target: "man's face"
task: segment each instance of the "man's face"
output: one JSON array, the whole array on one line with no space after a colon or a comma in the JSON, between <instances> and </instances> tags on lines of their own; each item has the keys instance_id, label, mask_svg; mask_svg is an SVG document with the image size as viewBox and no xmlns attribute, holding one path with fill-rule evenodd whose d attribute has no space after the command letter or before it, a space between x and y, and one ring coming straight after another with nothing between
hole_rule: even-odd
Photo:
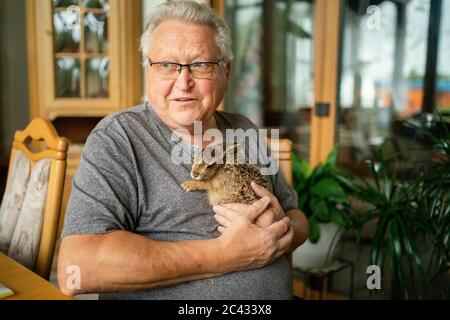
<instances>
[{"instance_id":1,"label":"man's face","mask_svg":"<svg viewBox=\"0 0 450 320\"><path fill-rule=\"evenodd\" d=\"M214 79L198 79L191 77L187 67L183 68L177 79L169 80L162 79L155 74L155 70L150 67L148 69L146 84L147 96L156 113L171 129L186 128L193 126L194 120L208 122L212 117L216 109L222 100L226 89L229 76L230 68L229 63L227 66L218 68ZM174 62L184 64L200 61L218 61L222 58L220 50L216 45L214 29L210 26L190 23L177 20L169 20L160 24L154 32L151 41L151 46L149 50L149 58L155 62Z\"/></svg>"}]
</instances>

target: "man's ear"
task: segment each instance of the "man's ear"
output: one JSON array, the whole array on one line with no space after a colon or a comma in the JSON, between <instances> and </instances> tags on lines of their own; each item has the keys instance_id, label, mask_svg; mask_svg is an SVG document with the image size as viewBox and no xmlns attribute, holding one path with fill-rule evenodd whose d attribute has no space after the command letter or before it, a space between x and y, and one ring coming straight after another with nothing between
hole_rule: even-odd
<instances>
[{"instance_id":1,"label":"man's ear","mask_svg":"<svg viewBox=\"0 0 450 320\"><path fill-rule=\"evenodd\" d=\"M226 75L227 82L229 80L231 73L231 62L228 62L226 65L225 71Z\"/></svg>"}]
</instances>

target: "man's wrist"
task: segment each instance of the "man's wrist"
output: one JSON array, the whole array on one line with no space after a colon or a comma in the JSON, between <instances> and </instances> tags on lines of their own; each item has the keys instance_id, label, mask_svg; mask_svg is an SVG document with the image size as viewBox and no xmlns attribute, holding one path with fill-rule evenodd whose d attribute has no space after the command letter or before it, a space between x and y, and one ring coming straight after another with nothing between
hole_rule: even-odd
<instances>
[{"instance_id":1,"label":"man's wrist","mask_svg":"<svg viewBox=\"0 0 450 320\"><path fill-rule=\"evenodd\" d=\"M219 238L212 239L208 241L208 248L204 252L204 256L207 261L209 261L209 265L211 269L209 272L213 273L217 273L224 274L234 271L231 266L229 256L228 258L226 254L226 250L224 245L222 236L217 237Z\"/></svg>"}]
</instances>

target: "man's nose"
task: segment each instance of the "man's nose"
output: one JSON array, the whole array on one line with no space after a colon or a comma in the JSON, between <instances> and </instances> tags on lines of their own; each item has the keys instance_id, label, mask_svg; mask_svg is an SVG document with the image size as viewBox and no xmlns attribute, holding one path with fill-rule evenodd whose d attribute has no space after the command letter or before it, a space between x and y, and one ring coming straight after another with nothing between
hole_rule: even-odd
<instances>
[{"instance_id":1,"label":"man's nose","mask_svg":"<svg viewBox=\"0 0 450 320\"><path fill-rule=\"evenodd\" d=\"M189 89L190 88L194 85L194 81L189 71L189 68L187 67L182 67L177 79L176 83L179 88L185 90Z\"/></svg>"}]
</instances>

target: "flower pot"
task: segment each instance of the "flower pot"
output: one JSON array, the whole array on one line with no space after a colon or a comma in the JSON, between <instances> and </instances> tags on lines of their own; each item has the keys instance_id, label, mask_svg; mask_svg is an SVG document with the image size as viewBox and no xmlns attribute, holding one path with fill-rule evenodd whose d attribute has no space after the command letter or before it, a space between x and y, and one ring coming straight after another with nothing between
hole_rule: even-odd
<instances>
[{"instance_id":1,"label":"flower pot","mask_svg":"<svg viewBox=\"0 0 450 320\"><path fill-rule=\"evenodd\" d=\"M317 243L313 244L308 240L293 252L293 266L304 270L309 269L322 268L328 265L336 256L338 244L342 235L342 229L337 225L333 223L319 223L320 233L320 237Z\"/></svg>"}]
</instances>

